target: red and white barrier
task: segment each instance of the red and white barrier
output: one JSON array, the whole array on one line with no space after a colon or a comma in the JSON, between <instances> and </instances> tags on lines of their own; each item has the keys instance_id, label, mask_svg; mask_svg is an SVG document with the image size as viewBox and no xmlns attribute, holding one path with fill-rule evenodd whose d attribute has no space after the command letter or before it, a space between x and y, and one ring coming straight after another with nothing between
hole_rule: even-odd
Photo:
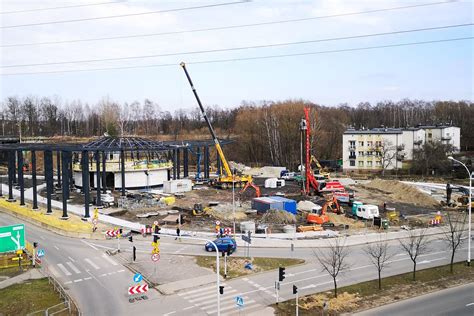
<instances>
[{"instance_id":1,"label":"red and white barrier","mask_svg":"<svg viewBox=\"0 0 474 316\"><path fill-rule=\"evenodd\" d=\"M225 227L224 230L224 235L231 235L232 233L232 228L228 227Z\"/></svg>"},{"instance_id":2,"label":"red and white barrier","mask_svg":"<svg viewBox=\"0 0 474 316\"><path fill-rule=\"evenodd\" d=\"M141 285L137 285L129 287L128 290L128 294L131 295L145 293L148 291L148 284L144 283L146 284Z\"/></svg>"},{"instance_id":3,"label":"red and white barrier","mask_svg":"<svg viewBox=\"0 0 474 316\"><path fill-rule=\"evenodd\" d=\"M438 219L434 219L430 220L430 225L435 226L435 225L439 225L441 221Z\"/></svg>"},{"instance_id":4,"label":"red and white barrier","mask_svg":"<svg viewBox=\"0 0 474 316\"><path fill-rule=\"evenodd\" d=\"M117 230L107 230L105 233L106 237L111 237L109 238L116 237L119 235L119 231Z\"/></svg>"},{"instance_id":5,"label":"red and white barrier","mask_svg":"<svg viewBox=\"0 0 474 316\"><path fill-rule=\"evenodd\" d=\"M145 236L148 234L152 234L153 230L152 227L144 227L146 228L142 228L141 231L142 235Z\"/></svg>"}]
</instances>

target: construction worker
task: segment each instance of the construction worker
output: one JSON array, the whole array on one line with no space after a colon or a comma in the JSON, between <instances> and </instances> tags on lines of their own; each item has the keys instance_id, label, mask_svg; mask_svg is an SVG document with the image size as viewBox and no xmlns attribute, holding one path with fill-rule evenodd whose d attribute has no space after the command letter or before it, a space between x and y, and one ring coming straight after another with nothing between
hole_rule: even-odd
<instances>
[{"instance_id":1,"label":"construction worker","mask_svg":"<svg viewBox=\"0 0 474 316\"><path fill-rule=\"evenodd\" d=\"M176 227L176 236L175 240L179 240L177 241L181 242L180 233L180 224L178 223Z\"/></svg>"}]
</instances>

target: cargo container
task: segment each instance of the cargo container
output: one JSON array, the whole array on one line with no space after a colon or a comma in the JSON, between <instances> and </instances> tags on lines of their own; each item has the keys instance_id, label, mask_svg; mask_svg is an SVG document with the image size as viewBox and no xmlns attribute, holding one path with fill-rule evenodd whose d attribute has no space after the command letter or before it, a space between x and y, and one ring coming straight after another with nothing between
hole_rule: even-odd
<instances>
[{"instance_id":1,"label":"cargo container","mask_svg":"<svg viewBox=\"0 0 474 316\"><path fill-rule=\"evenodd\" d=\"M293 200L286 198L278 196L271 196L270 198L276 201L283 203L283 210L285 210L290 213L295 214L297 213L297 204L295 200Z\"/></svg>"},{"instance_id":2,"label":"cargo container","mask_svg":"<svg viewBox=\"0 0 474 316\"><path fill-rule=\"evenodd\" d=\"M252 201L252 209L256 209L258 213L263 213L271 209L284 210L283 203L283 202L275 200L270 197L263 197L259 198L254 198Z\"/></svg>"}]
</instances>

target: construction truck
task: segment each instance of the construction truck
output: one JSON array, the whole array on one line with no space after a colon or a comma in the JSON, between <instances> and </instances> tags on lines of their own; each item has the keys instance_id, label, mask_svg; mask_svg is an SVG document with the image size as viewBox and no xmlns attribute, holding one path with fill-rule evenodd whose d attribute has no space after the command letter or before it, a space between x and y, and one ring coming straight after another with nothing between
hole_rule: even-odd
<instances>
[{"instance_id":1,"label":"construction truck","mask_svg":"<svg viewBox=\"0 0 474 316\"><path fill-rule=\"evenodd\" d=\"M229 189L234 185L239 188L244 186L253 180L250 175L238 175L232 174L228 163L226 159L219 141L208 117L206 113L188 72L185 63L181 61L180 65L183 69L196 99L200 110L205 120L215 145L218 154L221 162L218 178L210 181L210 185L223 189Z\"/></svg>"}]
</instances>

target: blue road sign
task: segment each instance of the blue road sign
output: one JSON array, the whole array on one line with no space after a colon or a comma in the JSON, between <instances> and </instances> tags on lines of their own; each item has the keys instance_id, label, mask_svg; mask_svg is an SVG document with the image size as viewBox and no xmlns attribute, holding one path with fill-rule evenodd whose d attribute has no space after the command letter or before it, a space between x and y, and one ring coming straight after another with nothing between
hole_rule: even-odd
<instances>
[{"instance_id":1,"label":"blue road sign","mask_svg":"<svg viewBox=\"0 0 474 316\"><path fill-rule=\"evenodd\" d=\"M134 282L136 282L137 283L142 281L143 277L140 273L136 273L133 278Z\"/></svg>"},{"instance_id":2,"label":"blue road sign","mask_svg":"<svg viewBox=\"0 0 474 316\"><path fill-rule=\"evenodd\" d=\"M235 298L235 299L237 307L241 308L244 307L244 302L243 297L239 296L238 296L236 297Z\"/></svg>"},{"instance_id":3,"label":"blue road sign","mask_svg":"<svg viewBox=\"0 0 474 316\"><path fill-rule=\"evenodd\" d=\"M37 253L37 257L40 257L38 258L45 256L45 252L44 249L38 249Z\"/></svg>"}]
</instances>

